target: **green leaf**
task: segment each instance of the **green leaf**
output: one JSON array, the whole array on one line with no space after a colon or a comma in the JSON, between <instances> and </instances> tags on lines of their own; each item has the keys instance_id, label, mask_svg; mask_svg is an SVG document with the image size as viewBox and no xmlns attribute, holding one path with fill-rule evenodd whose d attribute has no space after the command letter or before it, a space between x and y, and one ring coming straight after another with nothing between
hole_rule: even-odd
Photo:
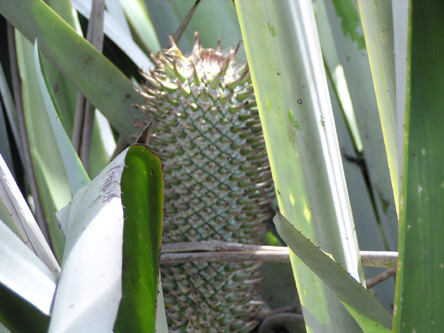
<instances>
[{"instance_id":1,"label":"green leaf","mask_svg":"<svg viewBox=\"0 0 444 333\"><path fill-rule=\"evenodd\" d=\"M90 180L68 136L66 131L61 122L60 117L61 113L58 109L58 105L46 75L45 68L39 49L38 41L36 40L34 44L34 62L37 81L41 93L45 111L46 111L53 134L53 139L57 144L58 149L70 186L73 195L90 182Z\"/></svg>"},{"instance_id":2,"label":"green leaf","mask_svg":"<svg viewBox=\"0 0 444 333\"><path fill-rule=\"evenodd\" d=\"M125 215L125 225L123 251L123 295L115 328L115 332L154 332L156 320L156 303L158 290L159 264L163 215L163 175L162 168L159 158L152 153L143 145L133 145L128 152L125 161L125 167L122 177L121 185L123 194L122 199Z\"/></svg>"},{"instance_id":3,"label":"green leaf","mask_svg":"<svg viewBox=\"0 0 444 333\"><path fill-rule=\"evenodd\" d=\"M77 100L78 91L74 85L68 80L66 76L61 73L48 59L44 58L45 70L49 79L50 85L59 106L61 120L69 136L71 136L74 116ZM46 0L45 3L53 9L67 23L81 34L80 25L78 18L72 8L70 0Z\"/></svg>"},{"instance_id":4,"label":"green leaf","mask_svg":"<svg viewBox=\"0 0 444 333\"><path fill-rule=\"evenodd\" d=\"M338 50L339 62L342 66L348 86L364 149L363 162L365 163L369 178L370 185L369 194L374 201L376 218L380 221L381 235L386 246L384 250L397 251L398 242L398 220L389 170L386 150L383 138L381 125L367 51L365 47L363 34L358 11L353 1L345 0L336 0L332 1L324 1L328 16L322 18L322 24L329 23L333 36L321 36L321 43L323 47L324 53L328 53L329 49L325 42L329 42ZM352 21L353 25L347 24L352 30L343 29L343 21ZM335 67L327 57L326 64L331 71L335 71ZM363 214L355 222L358 228ZM364 248L368 245L360 242L360 246ZM354 33L358 34L355 39L351 37ZM372 246L371 249L379 249Z\"/></svg>"},{"instance_id":5,"label":"green leaf","mask_svg":"<svg viewBox=\"0 0 444 333\"><path fill-rule=\"evenodd\" d=\"M34 170L37 185L45 216L48 223L48 229L52 245L56 256L60 259L62 255L64 243L64 236L59 227L55 212L68 204L72 197L72 193L60 153L58 147L57 140L52 130L51 124L45 111L46 107L41 92L34 63L34 52L33 45L18 32L16 32L16 40L17 56L22 86L22 95L24 114L27 134L31 152L32 166Z\"/></svg>"},{"instance_id":6,"label":"green leaf","mask_svg":"<svg viewBox=\"0 0 444 333\"><path fill-rule=\"evenodd\" d=\"M128 20L131 26L134 30L137 36L142 42L147 51L155 53L161 51L161 47L157 37L157 34L151 21L150 16L143 0L134 0L132 1L122 1L120 2L126 14Z\"/></svg>"},{"instance_id":7,"label":"green leaf","mask_svg":"<svg viewBox=\"0 0 444 333\"><path fill-rule=\"evenodd\" d=\"M69 137L72 137L72 129L78 96L78 91L65 75L62 74L48 59L44 58L45 69L54 95L58 104L62 122ZM103 132L109 130L109 124L100 123L96 112L96 116L93 129L90 155L93 156L88 163L88 172L91 177L96 176L108 163L112 152L108 154L108 150L114 151L115 147L114 139L111 141L102 140ZM82 34L77 14L73 9L70 0L46 0L45 2L55 11L72 27L81 35ZM90 0L88 5L91 6Z\"/></svg>"},{"instance_id":8,"label":"green leaf","mask_svg":"<svg viewBox=\"0 0 444 333\"><path fill-rule=\"evenodd\" d=\"M134 123L146 117L131 105L136 104L143 104L143 98L136 93L130 80L81 36L80 36L53 11L44 2L37 0L19 0L12 2L8 0L0 0L0 13L30 40L34 40L37 34L42 52L62 73L66 75L83 94L107 117L110 122L130 143L133 139L132 135L138 131L134 127Z\"/></svg>"},{"instance_id":9,"label":"green leaf","mask_svg":"<svg viewBox=\"0 0 444 333\"><path fill-rule=\"evenodd\" d=\"M443 110L444 100L444 68L443 64L444 44L442 33L444 26L444 3L439 1L421 1L414 0L410 2L408 67L407 80L408 85L405 136L405 145L400 224L399 256L395 306L395 332L439 332L444 330L444 318L442 314L444 299L441 292L444 288L444 244L443 240L444 230L443 218L444 214L444 138L443 134L444 122Z\"/></svg>"},{"instance_id":10,"label":"green leaf","mask_svg":"<svg viewBox=\"0 0 444 333\"><path fill-rule=\"evenodd\" d=\"M399 161L397 141L396 112L395 70L393 52L393 30L391 1L367 0L357 0L367 48L376 96L380 118L387 154L389 168L397 212L399 212L399 200L400 190L399 183L400 179L399 174Z\"/></svg>"},{"instance_id":11,"label":"green leaf","mask_svg":"<svg viewBox=\"0 0 444 333\"><path fill-rule=\"evenodd\" d=\"M381 251L392 250L397 250L397 219L384 144L381 138L382 134L365 46L363 50L358 50L356 43L346 38L339 23L339 18L328 11L334 3L317 2L315 14L326 69L328 76L330 94L341 151L343 157L342 161L355 223L358 240L360 249ZM380 301L387 309L391 310L393 305L395 282L392 278L374 286L372 290ZM354 114L358 111L358 124L364 134L361 139L364 144L364 154L359 153L357 144L345 109ZM364 267L364 271L367 277L375 276L384 270L380 268L370 267ZM347 1L334 1L352 7L348 9L359 18L358 13L354 8L352 3ZM362 89L356 86L357 79L362 85L366 77L369 84L369 89ZM391 198L390 209L383 210L384 202L381 197ZM373 97L373 108L369 105L363 105ZM350 14L351 18L346 15L341 17L342 20L353 19L354 15ZM350 63L358 61L362 66L352 67ZM352 86L348 85L346 79L350 79ZM349 75L344 78L344 70ZM347 94L353 90L354 96ZM349 54L351 59L346 60Z\"/></svg>"},{"instance_id":12,"label":"green leaf","mask_svg":"<svg viewBox=\"0 0 444 333\"><path fill-rule=\"evenodd\" d=\"M346 307L365 332L388 332L392 324L392 317L388 312L375 298L372 294L336 262L327 254L315 245L300 232L283 216L278 212L273 221L279 234L294 253L334 292L341 301L347 305Z\"/></svg>"},{"instance_id":13,"label":"green leaf","mask_svg":"<svg viewBox=\"0 0 444 333\"><path fill-rule=\"evenodd\" d=\"M393 26L394 48L395 74L396 96L396 119L399 159L401 163L399 165L399 174L402 175L402 165L404 149L404 140L405 118L407 81L406 77L407 73L408 58L407 53L408 28L409 8L409 1L398 1L392 0Z\"/></svg>"}]
</instances>

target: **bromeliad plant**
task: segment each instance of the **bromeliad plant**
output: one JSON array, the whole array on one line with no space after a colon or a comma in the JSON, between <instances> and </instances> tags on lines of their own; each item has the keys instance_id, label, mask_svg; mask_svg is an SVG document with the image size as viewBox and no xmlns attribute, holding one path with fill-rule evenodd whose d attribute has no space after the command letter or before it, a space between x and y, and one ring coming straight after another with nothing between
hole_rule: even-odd
<instances>
[{"instance_id":1,"label":"bromeliad plant","mask_svg":"<svg viewBox=\"0 0 444 333\"><path fill-rule=\"evenodd\" d=\"M105 40L105 56L89 44L76 29L90 17L90 1L74 0L72 3L81 16L73 16L71 1L0 0L0 13L16 29L1 53L0 89L5 112L0 113L0 151L26 194L28 184L42 231L46 226L51 245L61 267L61 271L40 234L38 242L31 240L38 231L30 231L8 218L17 209L0 207L2 247L17 257L1 256L0 321L13 331L151 331L166 320L155 319L159 258L162 178L159 161L144 145L132 146L107 167L113 149L134 141L147 115L132 106L146 104L132 87L142 81L137 68L155 70L146 94L151 110L156 110L157 123L151 129L151 144L165 162L167 201L188 188L179 186L194 171L180 168L182 150L203 152L198 137L195 140L182 127L207 127L210 118L220 115L225 98L219 98L225 76L218 70L207 75L209 89L195 92L180 70L184 62L190 61L190 72L199 84L204 81L197 64L182 56L192 49L194 31L199 30L204 47L214 47L222 36L222 49L234 48L242 37L250 69L279 207L274 220L280 236L294 252L290 255L308 332L442 331L443 39L439 36L444 24L443 5L437 1L358 0L356 4L350 1L201 0L178 45L152 64L147 54L170 46L167 35L172 34L196 1L122 1L107 4L104 30L109 39ZM107 118L94 121L88 172L91 177L101 174L91 184L69 141L73 131L75 103L79 90ZM399 214L399 265L394 296L394 280L389 280L373 289L378 301L366 290L364 278L378 273L361 268L359 250L398 250L397 234ZM166 217L170 240L195 240L186 228L200 222L187 212L194 199L180 193L183 206L167 205ZM180 286L182 293L172 298L171 285L165 284L169 304L177 322L190 320L184 310L190 304L186 292L190 281L182 266L170 275L185 276ZM206 321L220 320L221 294L202 293L198 303L215 305L205 312ZM194 116L193 102L207 98L209 115L203 113L196 125L183 122L181 117ZM225 103L243 104L243 97L251 98L251 89L236 91ZM114 291L102 299L91 301L91 289L99 293L106 280ZM239 207L269 200L267 194L251 195ZM234 276L231 268L218 278L229 287ZM176 126L180 141L161 132ZM232 289L233 310L244 296ZM275 297L289 292L281 281L271 282L280 288ZM221 210L208 217L209 227L214 224L221 215ZM15 231L40 257L33 255L13 233ZM204 233L202 239L236 240ZM19 164L30 167L23 183ZM222 192L224 186L238 186L242 181L220 182ZM94 11L89 19L90 28L99 20ZM174 107L190 106L177 113L165 103L173 103ZM186 263L204 269L206 278L210 265ZM54 213L73 201L59 213L63 232ZM19 195L9 195L16 208ZM256 275L255 265L250 265L248 274ZM236 132L236 125L219 124ZM211 154L211 148L205 140L202 145ZM244 176L247 182L256 176L247 173ZM96 309L109 308L96 317ZM162 314L162 305L157 305L157 314ZM235 146L240 138L231 135ZM245 114L256 117L251 108ZM170 176L181 172L180 180ZM390 306L395 304L393 319ZM80 292L72 291L81 284Z\"/></svg>"}]
</instances>

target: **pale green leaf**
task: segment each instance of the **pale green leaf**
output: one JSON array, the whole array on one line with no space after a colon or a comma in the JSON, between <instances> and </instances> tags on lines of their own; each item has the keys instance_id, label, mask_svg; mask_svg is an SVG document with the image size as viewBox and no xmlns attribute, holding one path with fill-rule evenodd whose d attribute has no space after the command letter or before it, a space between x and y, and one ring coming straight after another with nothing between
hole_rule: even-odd
<instances>
[{"instance_id":1,"label":"pale green leaf","mask_svg":"<svg viewBox=\"0 0 444 333\"><path fill-rule=\"evenodd\" d=\"M326 38L336 48L339 58L339 62L342 66L349 90L363 144L364 153L361 157L368 173L370 186L369 193L375 205L375 215L379 221L385 250L397 251L398 227L398 220L388 165L386 152L379 115L366 47L358 10L354 5L353 1L335 0L333 1L324 1L328 16L320 18L324 24L330 25L333 37L322 35L323 49L327 49ZM326 57L326 64L333 71L335 67ZM359 225L360 218L354 222ZM368 248L366 243L361 245ZM370 247L375 250L379 247Z\"/></svg>"},{"instance_id":2,"label":"pale green leaf","mask_svg":"<svg viewBox=\"0 0 444 333\"><path fill-rule=\"evenodd\" d=\"M148 10L143 0L136 0L128 1L122 0L120 2L126 14L128 20L131 26L142 43L147 50L154 53L159 52L161 48L157 35L149 15Z\"/></svg>"},{"instance_id":3,"label":"pale green leaf","mask_svg":"<svg viewBox=\"0 0 444 333\"><path fill-rule=\"evenodd\" d=\"M304 235L330 253L359 281L363 280L354 225L344 177L336 132L313 11L310 1L280 2L243 0L235 1L250 68L279 205L281 210ZM305 318L307 329L320 332L329 329L333 331L355 331L359 327L335 296L311 270L293 256L292 263Z\"/></svg>"},{"instance_id":4,"label":"pale green leaf","mask_svg":"<svg viewBox=\"0 0 444 333\"><path fill-rule=\"evenodd\" d=\"M380 172L384 171L387 181L389 177L388 166L386 161L384 144L380 139L366 135L361 138L365 144L364 151L359 152L355 136L351 130L352 125L343 109L347 107L354 114L354 110L345 75L339 76L346 69L350 79L364 79L366 72L371 84L371 76L368 63L365 56L365 45L363 50L358 50L358 44L346 39L337 21L337 17L332 14L332 25L323 1L318 1L315 12L326 70L328 74L330 93L343 160L342 160L360 248L362 250L370 250L386 251L388 245L390 250L396 250L397 234L397 224L395 207L392 199L391 209L384 213L378 193L381 189L385 189L388 196L394 196L389 181L381 186ZM363 133L379 128L379 138L382 137L375 100L374 103L373 116L376 120L366 117L366 110L371 112L371 105L363 105L356 93L367 100L365 94L375 96L370 84L370 91L353 87L353 100L358 101L357 108L359 115L358 124L365 124L366 129ZM380 301L387 309L391 310L393 306L394 292L394 279L389 279L374 286L372 290ZM351 53L367 61L360 71L356 69L350 70L350 61L356 61L355 57L349 61L340 57L339 52L342 56ZM363 267L367 278L375 276L384 270L380 268L370 267ZM382 154L378 154L377 159L382 158L385 163L376 164L373 158L375 154L374 149L375 145L381 149ZM343 7L347 7L357 15L358 14L351 3L342 2ZM393 234L385 234L385 230L392 230L391 225L394 230ZM343 13L342 20L353 20ZM381 228L380 222L385 225ZM329 6L333 6L330 1ZM341 43L341 47L336 46ZM392 220L387 219L391 216Z\"/></svg>"},{"instance_id":5,"label":"pale green leaf","mask_svg":"<svg viewBox=\"0 0 444 333\"><path fill-rule=\"evenodd\" d=\"M375 91L387 155L396 209L399 213L399 163L396 121L396 111L395 70L393 53L394 49L393 38L393 30L391 1L369 0L357 0L359 11L364 32L366 45L370 62L374 87Z\"/></svg>"},{"instance_id":6,"label":"pale green leaf","mask_svg":"<svg viewBox=\"0 0 444 333\"><path fill-rule=\"evenodd\" d=\"M55 332L69 331L76 332L112 332L121 297L122 251L123 228L124 220L123 209L121 201L120 179L124 166L124 161L126 153L122 153L107 166L89 185L78 192L69 205L62 209L63 214L58 216L65 229L66 241L63 258L62 270L56 293L49 332Z\"/></svg>"},{"instance_id":7,"label":"pale green leaf","mask_svg":"<svg viewBox=\"0 0 444 333\"><path fill-rule=\"evenodd\" d=\"M39 51L38 41L36 40L34 44L34 59L35 71L38 84L47 115L53 136L53 140L56 142L58 149L70 186L73 195L77 193L81 188L88 184L90 180L63 126L58 115L61 115L60 111L56 112L57 103L51 88L48 83L48 79L46 75L43 60Z\"/></svg>"},{"instance_id":8,"label":"pale green leaf","mask_svg":"<svg viewBox=\"0 0 444 333\"><path fill-rule=\"evenodd\" d=\"M48 229L53 248L57 257L60 258L63 250L64 236L59 227L55 212L68 204L72 197L72 191L69 184L57 142L54 135L48 115L45 111L46 107L41 92L34 63L34 54L33 45L18 32L16 33L17 56L22 85L22 94L24 114L28 139L31 151L32 165L35 175L38 189L46 219L48 222Z\"/></svg>"}]
</instances>

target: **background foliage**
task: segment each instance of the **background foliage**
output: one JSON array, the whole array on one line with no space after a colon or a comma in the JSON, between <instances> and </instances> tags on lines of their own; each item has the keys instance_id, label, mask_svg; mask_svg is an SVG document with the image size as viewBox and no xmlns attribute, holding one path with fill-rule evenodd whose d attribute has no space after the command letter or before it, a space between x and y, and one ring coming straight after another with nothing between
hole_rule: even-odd
<instances>
[{"instance_id":1,"label":"background foliage","mask_svg":"<svg viewBox=\"0 0 444 333\"><path fill-rule=\"evenodd\" d=\"M392 329L385 315L393 313L393 331L436 331L444 327L441 317L443 269L442 252L443 146L443 40L444 9L442 3L416 0L327 0L323 1L201 0L185 29L178 45L185 52L191 49L194 33L198 29L204 47L215 47L219 38L223 49L234 48L242 40L240 57L249 61L282 217L281 228L295 228L326 252L361 284L357 290L365 291L365 280L382 272L380 268L361 267L358 250L399 251L398 275L375 286L371 291L385 308L379 317L372 314L378 303L364 301L359 311L333 287L339 278L333 274L324 275L292 245L291 263L298 288L307 329L314 331L368 331ZM144 103L133 87L143 82L138 71L153 68L148 54L168 47L168 36L176 32L194 4L195 0L129 1L107 1L103 25L105 35L102 53L85 38L89 28L100 32L100 19L91 8L91 1L0 0L0 94L0 152L6 163L2 168L2 184L16 182L21 191L1 191L0 219L8 226L1 235L1 244L16 254L13 272L1 274L0 320L13 331L26 331L26 325L55 330L57 322L77 324L78 317L55 319L60 310L31 302L33 297L59 300L59 292L54 296L54 284L73 279L67 272L68 258L81 236L75 228L69 233L71 222L65 222L60 230L56 212L63 208L60 220L79 221L84 205L75 202L88 191L101 198L110 181L137 193L144 190L132 185L140 181L148 182L142 171L155 166L160 174L160 163L141 146L131 147L121 158L121 163L135 163L136 173L109 176L94 191L91 179L109 171L111 158L139 135L145 117L132 105ZM104 206L113 211L140 222L152 217L150 231L137 222L113 235L122 240L122 233L140 232L147 239L133 249L123 248L123 257L153 268L146 292L154 303L157 288L161 217L144 208L123 206L121 201ZM262 297L271 309L296 304L296 291L289 264L267 264L262 267L265 278ZM89 162L85 168L70 141L76 132L75 117L80 93L97 109L91 132ZM162 309L156 313L154 304L123 310L122 302L115 330L139 310L148 319L138 327L165 325ZM92 257L111 255L102 246L104 231L98 228L90 240ZM19 275L26 266L34 267L42 279L32 279L13 286L11 276ZM112 329L118 308L105 321L85 323L108 331ZM160 187L152 186L144 192L145 203L155 197L160 206L162 194ZM149 243L151 256L144 259L134 252ZM86 265L85 277L91 280L95 265L93 261ZM70 300L75 286L68 283L65 296ZM14 311L4 305L7 298L18 305ZM2 273L10 263L3 255L0 264ZM83 254L75 264L84 264L89 256ZM42 231L38 233L28 203ZM275 236L270 233L270 243L279 244ZM120 197L120 186L110 198ZM20 322L23 312L30 321ZM7 168L13 176L4 176ZM123 293L130 292L124 284ZM115 273L121 279L122 270Z\"/></svg>"}]
</instances>

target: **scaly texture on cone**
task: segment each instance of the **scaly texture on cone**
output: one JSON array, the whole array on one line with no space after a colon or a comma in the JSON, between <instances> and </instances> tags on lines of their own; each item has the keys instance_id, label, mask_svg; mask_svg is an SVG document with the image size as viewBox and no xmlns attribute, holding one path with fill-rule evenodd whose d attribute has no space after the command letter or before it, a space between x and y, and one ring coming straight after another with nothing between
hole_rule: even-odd
<instances>
[{"instance_id":1,"label":"scaly texture on cone","mask_svg":"<svg viewBox=\"0 0 444 333\"><path fill-rule=\"evenodd\" d=\"M141 107L154 120L148 143L163 161L165 177L165 211L163 239L165 243L174 242L215 240L244 243L262 244L266 228L265 221L271 217L270 204L274 193L270 169L249 71L246 63L236 63L237 48L226 55L218 49L205 49L201 47L196 36L193 52L185 57L171 39L172 47L161 54L152 57L157 67L145 76L147 84L140 93L146 98L146 104ZM257 324L257 313L261 306L255 288L261 279L257 263L190 263L162 265L162 282L169 326L172 331L196 332L249 331Z\"/></svg>"}]
</instances>

